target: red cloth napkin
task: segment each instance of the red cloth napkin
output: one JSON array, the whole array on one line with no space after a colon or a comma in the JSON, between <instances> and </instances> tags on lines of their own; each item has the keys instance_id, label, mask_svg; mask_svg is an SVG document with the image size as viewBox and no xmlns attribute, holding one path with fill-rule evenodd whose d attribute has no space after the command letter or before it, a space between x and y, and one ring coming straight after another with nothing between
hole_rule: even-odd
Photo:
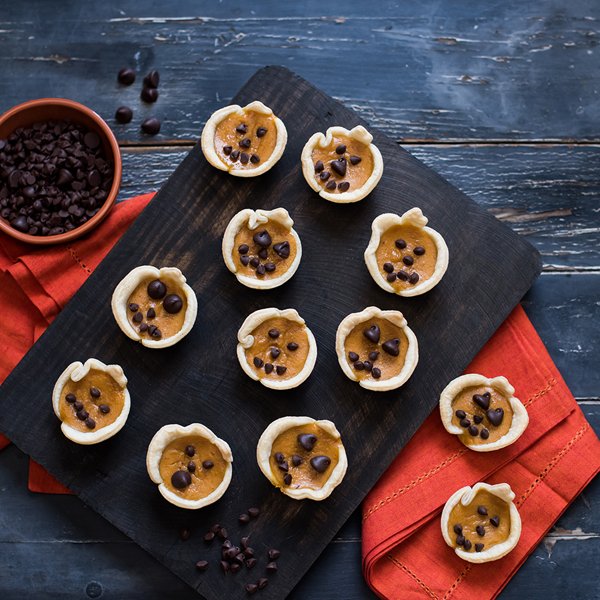
<instances>
[{"instance_id":1,"label":"red cloth napkin","mask_svg":"<svg viewBox=\"0 0 600 600\"><path fill-rule=\"evenodd\" d=\"M0 305L3 311L2 330L0 337L0 384L4 380L70 299L151 199L154 194L147 194L116 205L104 222L89 235L70 244L47 247L36 247L18 242L5 235L0 236ZM30 461L29 490L52 493L70 493L68 489L57 482L40 466ZM0 449L10 443L4 436L0 435Z\"/></svg>"},{"instance_id":2,"label":"red cloth napkin","mask_svg":"<svg viewBox=\"0 0 600 600\"><path fill-rule=\"evenodd\" d=\"M571 502L600 470L600 443L565 384L523 309L519 305L481 351L466 371L492 376L505 375L516 389L516 396L524 402L530 417L529 427L516 444L495 452L479 453L468 450L456 437L446 433L437 410L432 413L368 495L363 504L363 568L366 580L374 591L383 598L409 600L413 598L462 599L495 598L512 576ZM473 565L461 560L443 541L440 526L441 509L451 494L464 485L471 485L478 481L493 483L508 482L514 490L523 525L520 543L508 556L492 563Z\"/></svg>"}]
</instances>

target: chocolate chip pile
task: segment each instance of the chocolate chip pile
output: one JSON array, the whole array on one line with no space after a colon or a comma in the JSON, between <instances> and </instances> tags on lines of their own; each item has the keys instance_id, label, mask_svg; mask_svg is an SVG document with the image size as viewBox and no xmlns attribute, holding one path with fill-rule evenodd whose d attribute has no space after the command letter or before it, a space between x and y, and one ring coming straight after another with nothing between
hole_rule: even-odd
<instances>
[{"instance_id":1,"label":"chocolate chip pile","mask_svg":"<svg viewBox=\"0 0 600 600\"><path fill-rule=\"evenodd\" d=\"M71 405L76 414L77 418L85 423L86 427L93 429L97 426L95 421L84 408L84 404L72 393L68 393L65 397L66 402ZM92 402L98 401L101 397L101 391L95 387L90 387L89 394ZM110 413L110 406L103 404L99 404L98 409L102 414L106 414Z\"/></svg>"},{"instance_id":2,"label":"chocolate chip pile","mask_svg":"<svg viewBox=\"0 0 600 600\"><path fill-rule=\"evenodd\" d=\"M245 123L240 123L235 129L236 132L241 139L238 143L240 149L235 149L230 145L223 146L223 153L228 157L230 161L234 163L239 160L243 165L247 165L249 162L253 164L258 164L261 160L259 155L255 153L248 154L246 150L250 148L252 144L252 139L247 135L248 127ZM254 135L258 138L264 137L268 130L264 127L258 127Z\"/></svg>"},{"instance_id":3,"label":"chocolate chip pile","mask_svg":"<svg viewBox=\"0 0 600 600\"><path fill-rule=\"evenodd\" d=\"M484 426L480 429L476 426L483 423L486 418L491 425L497 427L502 423L504 416L504 410L500 408L493 409L489 408L491 399L490 391L483 394L477 394L473 395L473 403L483 410L484 414L477 414L469 415L463 410L456 410L454 415L459 419L460 426L467 430L470 435L474 437L480 436L482 439L487 440L490 434L489 430ZM474 423L468 418L470 415Z\"/></svg>"},{"instance_id":4,"label":"chocolate chip pile","mask_svg":"<svg viewBox=\"0 0 600 600\"><path fill-rule=\"evenodd\" d=\"M194 473L197 468L196 462L194 460L190 460L187 465L185 470L178 470L173 473L171 477L171 482L174 487L179 490L184 489L190 485L192 481L190 473ZM192 445L187 445L185 449L185 453L187 457L192 458L196 455L196 448ZM212 469L214 465L213 461L207 459L201 462L203 469L208 470Z\"/></svg>"},{"instance_id":5,"label":"chocolate chip pile","mask_svg":"<svg viewBox=\"0 0 600 600\"><path fill-rule=\"evenodd\" d=\"M414 269L411 273L407 273L402 267L396 274L394 265L390 262L386 262L381 266L386 274L386 278L389 283L393 283L397 279L414 285L419 281L420 277L418 273ZM403 265L411 268L414 264L416 259L408 251L402 258ZM423 256L427 251L421 246L417 246L412 249L412 254L416 257ZM402 239L395 240L395 245L398 249L403 250L407 249L407 242Z\"/></svg>"},{"instance_id":6,"label":"chocolate chip pile","mask_svg":"<svg viewBox=\"0 0 600 600\"><path fill-rule=\"evenodd\" d=\"M267 229L258 232L253 235L254 248L250 248L249 244L242 244L237 248L240 255L240 261L242 265L252 267L255 271L256 275L263 276L267 273L272 273L276 271L276 265L273 261L269 259L269 252L271 251L284 260L290 257L290 246L288 241L285 241L273 244L272 238Z\"/></svg>"},{"instance_id":7,"label":"chocolate chip pile","mask_svg":"<svg viewBox=\"0 0 600 600\"><path fill-rule=\"evenodd\" d=\"M294 480L289 472L289 466L288 459L295 468L303 464L304 460L299 454L293 454L286 459L282 452L277 452L273 455L279 469L285 473L283 479L285 485L290 486ZM318 455L311 458L309 462L312 468L319 474L324 473L330 465L331 461L330 457L323 455ZM311 452L318 440L317 436L310 433L297 435L297 439L299 446L308 452Z\"/></svg>"},{"instance_id":8,"label":"chocolate chip pile","mask_svg":"<svg viewBox=\"0 0 600 600\"><path fill-rule=\"evenodd\" d=\"M356 155L351 155L346 158L347 148L345 144L339 144L335 149L336 154L341 156L337 159L330 161L329 166L331 171L325 170L325 165L322 160L318 160L314 165L315 171L318 175L321 182L325 182L325 188L329 191L333 191L337 189L340 192L346 192L350 187L350 183L346 181L337 182L333 179L331 179L332 173L336 176L342 179L346 176L348 165L354 166L359 164L362 159Z\"/></svg>"},{"instance_id":9,"label":"chocolate chip pile","mask_svg":"<svg viewBox=\"0 0 600 600\"><path fill-rule=\"evenodd\" d=\"M360 360L359 354L351 350L348 354L348 360L352 363L355 370L360 371L364 370L370 372L374 379L380 379L382 372L378 367L374 366L375 361L379 358L379 351L370 351L368 354L368 360ZM399 338L392 338L381 343L381 349L389 355L395 357L399 356L400 350L400 342ZM363 335L368 341L378 345L381 337L381 332L379 326L374 324L364 330Z\"/></svg>"},{"instance_id":10,"label":"chocolate chip pile","mask_svg":"<svg viewBox=\"0 0 600 600\"><path fill-rule=\"evenodd\" d=\"M159 96L158 88L160 79L158 70L152 70L144 77L142 90L140 96L141 100L146 103L152 103L156 102ZM144 120L141 125L142 131L149 135L155 135L160 132L161 124L159 120L153 116ZM119 72L117 78L119 82L123 85L129 86L135 82L136 76L135 71L130 68L122 68ZM118 123L125 124L131 122L133 115L133 110L127 106L121 106L116 110L115 119Z\"/></svg>"},{"instance_id":11,"label":"chocolate chip pile","mask_svg":"<svg viewBox=\"0 0 600 600\"><path fill-rule=\"evenodd\" d=\"M0 139L0 216L11 224L18 231L36 236L51 236L61 234L81 226L96 214L107 198L113 181L113 165L106 157L98 135L84 126L65 120L34 123L31 127L17 128L6 140Z\"/></svg>"},{"instance_id":12,"label":"chocolate chip pile","mask_svg":"<svg viewBox=\"0 0 600 600\"><path fill-rule=\"evenodd\" d=\"M254 366L258 369L264 368L266 374L271 374L274 370L278 376L284 375L287 370L287 367L283 365L275 365L271 362L266 362L256 355L253 360ZM271 347L269 350L269 355L273 361L277 360L281 354L281 350L276 347ZM274 340L278 339L280 336L280 330L273 328L268 331L269 337ZM286 347L290 351L295 352L300 346L295 342L289 342Z\"/></svg>"},{"instance_id":13,"label":"chocolate chip pile","mask_svg":"<svg viewBox=\"0 0 600 600\"><path fill-rule=\"evenodd\" d=\"M237 574L244 568L251 570L257 566L260 560L255 556L255 551L250 545L250 536L241 537L239 545L234 545L230 538L227 529L219 524L214 524L203 537L205 544L212 545L215 539L221 540L219 565L223 573ZM265 570L268 576L276 573L278 569L277 561L280 556L280 551L274 548L267 550ZM244 587L247 593L251 595L268 586L268 578L264 575L255 582L246 583ZM256 507L252 507L238 517L241 525L246 524L260 515L260 510ZM198 572L206 572L211 563L207 560L200 560L194 564ZM180 530L180 538L185 541L190 538L191 532L187 527Z\"/></svg>"},{"instance_id":14,"label":"chocolate chip pile","mask_svg":"<svg viewBox=\"0 0 600 600\"><path fill-rule=\"evenodd\" d=\"M463 535L463 529L462 525L457 523L453 527L454 532L457 534L456 541L457 546L462 546L467 551L471 550L473 543ZM483 524L476 525L476 532L479 538L485 537L486 531L485 526L486 520L495 528L499 527L500 523L500 517L497 515L488 519L481 519ZM477 508L477 514L482 517L488 517L488 508L480 504ZM476 552L481 552L485 546L483 542L475 542L474 547Z\"/></svg>"}]
</instances>

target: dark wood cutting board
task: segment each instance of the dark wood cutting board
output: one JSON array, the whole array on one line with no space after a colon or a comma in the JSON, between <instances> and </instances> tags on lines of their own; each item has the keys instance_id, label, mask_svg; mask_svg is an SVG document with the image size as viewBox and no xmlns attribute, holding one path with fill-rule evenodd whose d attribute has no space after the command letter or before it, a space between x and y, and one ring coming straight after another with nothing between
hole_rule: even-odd
<instances>
[{"instance_id":1,"label":"dark wood cutting board","mask_svg":"<svg viewBox=\"0 0 600 600\"><path fill-rule=\"evenodd\" d=\"M540 271L539 255L530 245L382 133L371 129L385 162L383 179L368 199L353 205L334 205L319 198L302 179L299 157L307 137L334 124L351 127L364 122L353 112L283 67L267 67L257 72L233 100L242 105L258 98L272 108L288 127L289 141L283 158L270 172L258 178L236 179L208 165L197 144L146 209L0 388L0 430L92 507L208 599L245 598L244 585L264 575L266 548L280 548L279 570L259 597L281 599L293 588L433 408L446 382L460 374L528 289ZM342 434L350 462L346 478L326 502L294 501L275 490L259 471L255 457L255 444L268 422L287 414L333 419ZM201 421L230 443L234 456L234 476L228 492L216 505L197 511L174 508L161 497L145 471L145 453L151 437L163 424ZM362 258L374 216L386 211L401 213L419 205L434 227L444 235L450 250L450 266L440 285L421 297L403 299L379 289L369 275ZM190 336L174 347L160 351L148 350L126 338L114 322L110 308L111 292L122 277L139 264L180 267L200 300L198 318ZM399 390L386 393L367 392L346 378L338 365L334 345L336 328L343 317L368 305L401 310L419 339L420 361L410 381ZM68 363L90 357L121 365L128 377L133 406L126 426L115 438L94 447L77 446L63 437L50 403L53 383ZM305 249L300 267L291 281L276 290L259 292L243 287L224 266L220 249L222 233L231 216L243 207L271 208L281 206L289 209ZM297 308L317 338L319 355L313 375L297 389L285 392L270 391L242 373L235 354L237 328L251 311L269 306ZM216 544L207 548L201 536L215 521L226 526L234 543L249 533L260 562L254 570L226 576L218 569ZM238 525L237 516L251 506L260 506L263 514L248 525ZM207 573L196 573L194 562L206 558L212 562ZM193 531L192 539L182 542L177 532L183 524Z\"/></svg>"}]
</instances>

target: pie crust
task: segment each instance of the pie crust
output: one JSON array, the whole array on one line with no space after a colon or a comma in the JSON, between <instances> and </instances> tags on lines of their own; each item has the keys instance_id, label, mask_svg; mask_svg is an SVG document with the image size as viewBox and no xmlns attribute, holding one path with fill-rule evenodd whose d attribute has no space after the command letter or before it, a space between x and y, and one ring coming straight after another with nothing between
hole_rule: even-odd
<instances>
[{"instance_id":1,"label":"pie crust","mask_svg":"<svg viewBox=\"0 0 600 600\"><path fill-rule=\"evenodd\" d=\"M260 175L266 172L276 164L283 154L287 141L287 131L283 122L275 115L271 109L259 101L254 101L243 107L236 105L229 105L215 111L207 121L201 135L201 146L203 154L209 163L216 168L225 171L234 176L241 177L252 177ZM272 115L275 122L277 132L275 146L269 157L254 168L236 168L235 164L227 165L219 157L215 149L215 137L217 126L225 119L236 112L243 116L246 110L268 115Z\"/></svg>"},{"instance_id":2,"label":"pie crust","mask_svg":"<svg viewBox=\"0 0 600 600\"><path fill-rule=\"evenodd\" d=\"M501 376L492 378L491 379L479 374L466 374L452 380L441 393L439 405L442 422L444 427L449 433L458 435L462 443L472 450L479 452L489 452L503 448L513 443L523 434L529 423L529 417L526 409L520 400L514 397L514 388L505 377ZM497 440L489 443L481 444L468 444L463 439L464 429L452 423L454 413L452 404L457 395L465 389L477 386L484 386L493 388L501 394L509 403L513 413L511 425L507 433Z\"/></svg>"},{"instance_id":3,"label":"pie crust","mask_svg":"<svg viewBox=\"0 0 600 600\"><path fill-rule=\"evenodd\" d=\"M431 290L441 280L447 269L449 258L449 251L444 239L438 232L427 226L428 220L423 214L420 208L414 207L400 216L392 213L384 213L375 218L372 224L372 234L368 245L364 253L364 259L367 267L375 282L384 290L405 297L417 296ZM379 247L382 234L393 226L411 225L418 228L422 228L432 239L437 249L437 256L433 273L429 278L411 287L403 289L395 289L382 274L377 261L376 253Z\"/></svg>"},{"instance_id":4,"label":"pie crust","mask_svg":"<svg viewBox=\"0 0 600 600\"><path fill-rule=\"evenodd\" d=\"M83 445L92 445L103 441L111 437L120 431L126 423L131 408L131 400L127 385L127 379L120 365L107 365L94 358L90 358L84 363L77 361L70 364L59 377L54 387L52 395L52 403L55 414L60 420L60 405L63 389L69 380L76 382L81 381L93 369L107 373L124 391L124 402L122 410L116 419L110 424L95 430L85 431L80 431L62 421L61 430L66 437L76 443Z\"/></svg>"},{"instance_id":5,"label":"pie crust","mask_svg":"<svg viewBox=\"0 0 600 600\"><path fill-rule=\"evenodd\" d=\"M297 233L293 228L294 222L285 208L277 208L273 210L256 209L258 210L244 209L236 214L229 223L225 231L222 243L222 252L224 261L228 269L235 275L239 282L248 287L256 289L272 289L285 283L294 275L301 261L302 251L301 241ZM288 229L296 244L296 255L285 271L280 276L267 279L247 276L240 272L232 257L234 250L236 234L246 225L251 230L257 229L270 221L278 223Z\"/></svg>"},{"instance_id":6,"label":"pie crust","mask_svg":"<svg viewBox=\"0 0 600 600\"><path fill-rule=\"evenodd\" d=\"M157 349L165 348L174 345L188 334L194 325L197 314L197 298L192 288L186 283L186 279L179 269L172 267L164 267L159 269L153 266L146 265L135 268L118 284L113 293L111 303L112 312L119 327L130 339L140 342L148 348ZM161 279L167 282L171 281L174 286L180 289L185 296L187 303L187 307L182 327L176 334L156 340L141 337L130 322L128 318L128 299L140 283L147 278Z\"/></svg>"},{"instance_id":7,"label":"pie crust","mask_svg":"<svg viewBox=\"0 0 600 600\"><path fill-rule=\"evenodd\" d=\"M520 538L522 525L520 515L513 501L516 496L508 483L492 485L482 482L478 482L472 487L466 486L458 490L449 498L444 507L441 518L441 529L445 542L454 549L456 554L464 560L473 563L482 563L497 560L503 557L515 548ZM508 503L511 526L509 535L506 540L479 552L468 552L459 546L455 547L454 542L448 533L450 516L453 508L460 503L464 506L470 505L480 490L484 490Z\"/></svg>"},{"instance_id":8,"label":"pie crust","mask_svg":"<svg viewBox=\"0 0 600 600\"><path fill-rule=\"evenodd\" d=\"M317 356L317 347L315 338L311 331L306 325L304 320L295 309L264 308L251 313L244 321L238 332L237 357L244 372L252 379L258 381L266 387L278 390L290 389L296 387L305 381L311 373L315 365ZM254 337L251 333L263 322L275 318L283 318L304 325L309 344L308 353L303 367L299 373L287 379L276 380L265 378L259 378L248 362L245 351L254 345Z\"/></svg>"},{"instance_id":9,"label":"pie crust","mask_svg":"<svg viewBox=\"0 0 600 600\"><path fill-rule=\"evenodd\" d=\"M304 146L301 156L302 171L305 179L310 187L326 200L336 203L351 203L359 201L366 197L376 186L381 178L383 171L383 160L379 149L372 143L373 137L364 127L359 125L350 130L339 126L329 127L325 134L318 132L312 135ZM325 148L329 146L336 135L342 136L356 140L367 146L372 155L373 163L373 170L364 184L357 188L341 193L333 193L328 191L318 183L315 173L315 166L313 162L312 153L315 148Z\"/></svg>"},{"instance_id":10,"label":"pie crust","mask_svg":"<svg viewBox=\"0 0 600 600\"><path fill-rule=\"evenodd\" d=\"M364 388L373 391L387 391L399 388L407 381L414 371L417 365L419 356L418 351L418 341L413 331L409 328L406 320L401 312L392 310L382 310L371 305L359 313L351 313L343 319L338 327L336 337L336 351L339 363L345 375L350 379L358 382ZM402 329L408 340L408 348L404 364L401 370L396 376L386 379L358 379L347 356L345 349L345 339L356 326L375 318L384 319Z\"/></svg>"},{"instance_id":11,"label":"pie crust","mask_svg":"<svg viewBox=\"0 0 600 600\"><path fill-rule=\"evenodd\" d=\"M159 429L152 439L149 445L146 458L146 467L151 480L158 485L159 492L170 503L181 508L195 510L214 503L222 497L231 482L232 474L232 465L233 459L231 450L227 442L219 438L207 427L198 423L194 423L187 426L172 424L166 425ZM216 489L206 496L195 500L182 498L167 488L160 474L160 461L166 447L177 438L191 436L204 438L217 447L228 464L222 481Z\"/></svg>"},{"instance_id":12,"label":"pie crust","mask_svg":"<svg viewBox=\"0 0 600 600\"><path fill-rule=\"evenodd\" d=\"M344 478L348 466L347 457L340 434L332 421L326 420L316 420L309 417L298 417L286 416L273 421L265 430L258 441L257 450L257 461L260 469L267 479L284 494L296 500L307 499L319 501L328 497ZM269 461L273 444L280 434L293 427L305 425L313 422L333 437L339 440L338 454L338 462L332 471L329 477L320 489L280 487L278 480L274 475Z\"/></svg>"}]
</instances>

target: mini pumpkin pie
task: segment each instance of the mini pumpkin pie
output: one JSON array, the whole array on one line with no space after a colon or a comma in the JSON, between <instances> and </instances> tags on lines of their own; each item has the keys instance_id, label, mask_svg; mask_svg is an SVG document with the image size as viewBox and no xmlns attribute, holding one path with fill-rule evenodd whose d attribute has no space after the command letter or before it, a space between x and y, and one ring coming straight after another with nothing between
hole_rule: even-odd
<instances>
[{"instance_id":1,"label":"mini pumpkin pie","mask_svg":"<svg viewBox=\"0 0 600 600\"><path fill-rule=\"evenodd\" d=\"M165 499L176 506L187 509L198 509L211 504L221 498L229 486L232 475L232 453L228 444L217 436L207 427L197 422L184 427L176 424L165 425L156 433L149 444L146 460L147 471L152 481L157 484L160 492Z\"/></svg>"},{"instance_id":2,"label":"mini pumpkin pie","mask_svg":"<svg viewBox=\"0 0 600 600\"><path fill-rule=\"evenodd\" d=\"M248 376L269 388L282 390L296 387L306 380L314 368L317 356L316 340L304 320L295 309L280 310L275 308L266 308L250 313L238 331L237 357L243 370Z\"/></svg>"},{"instance_id":3,"label":"mini pumpkin pie","mask_svg":"<svg viewBox=\"0 0 600 600\"><path fill-rule=\"evenodd\" d=\"M497 560L509 553L518 543L521 532L521 519L514 502L515 495L507 483L492 485L480 482L471 487L467 485L454 493L446 503L442 513L441 522L442 534L446 543L453 548L459 557L471 563L481 563Z\"/></svg>"},{"instance_id":4,"label":"mini pumpkin pie","mask_svg":"<svg viewBox=\"0 0 600 600\"><path fill-rule=\"evenodd\" d=\"M212 166L238 177L251 177L261 175L270 169L281 158L287 142L287 131L282 121L274 115L272 110L259 101L254 101L244 107L237 105L230 105L217 110L208 120L201 134L201 147L205 157Z\"/></svg>"},{"instance_id":5,"label":"mini pumpkin pie","mask_svg":"<svg viewBox=\"0 0 600 600\"><path fill-rule=\"evenodd\" d=\"M62 422L61 429L64 435L73 442L84 445L96 444L110 438L122 429L129 415L131 403L130 396L127 386L127 380L120 365L107 365L94 358L89 358L83 365L80 361L71 363L59 377L54 387L52 397L53 408L56 415Z\"/></svg>"},{"instance_id":6,"label":"mini pumpkin pie","mask_svg":"<svg viewBox=\"0 0 600 600\"><path fill-rule=\"evenodd\" d=\"M375 282L384 290L403 296L417 296L430 290L441 280L448 267L449 255L447 246L442 236L436 231L426 226L428 221L420 209L415 207L401 215L386 213L375 218L372 224L372 235L364 254L365 263Z\"/></svg>"},{"instance_id":7,"label":"mini pumpkin pie","mask_svg":"<svg viewBox=\"0 0 600 600\"><path fill-rule=\"evenodd\" d=\"M386 391L398 388L406 382L416 367L418 360L418 344L416 336L408 326L406 320L401 312L388 310L384 311L372 306L357 313L353 313L344 318L338 327L336 338L336 350L339 363L344 373L351 379L358 382L362 387L374 391Z\"/></svg>"},{"instance_id":8,"label":"mini pumpkin pie","mask_svg":"<svg viewBox=\"0 0 600 600\"><path fill-rule=\"evenodd\" d=\"M144 346L157 349L172 346L186 336L193 327L197 314L197 297L179 269L170 267L160 269L147 265L135 268L118 284L113 293L111 304L113 314L121 330L131 339L141 342Z\"/></svg>"},{"instance_id":9,"label":"mini pumpkin pie","mask_svg":"<svg viewBox=\"0 0 600 600\"><path fill-rule=\"evenodd\" d=\"M300 263L302 252L300 239L293 227L294 222L283 207L272 210L259 210L244 209L235 215L226 228L222 244L223 257L227 267L244 286L259 289L270 289L283 284L293 276Z\"/></svg>"},{"instance_id":10,"label":"mini pumpkin pie","mask_svg":"<svg viewBox=\"0 0 600 600\"><path fill-rule=\"evenodd\" d=\"M448 432L457 435L462 443L470 449L480 452L487 452L503 448L515 442L527 428L529 420L526 408L514 395L514 389L505 377L488 378L478 374L467 374L452 380L440 394L440 412L443 425Z\"/></svg>"},{"instance_id":11,"label":"mini pumpkin pie","mask_svg":"<svg viewBox=\"0 0 600 600\"><path fill-rule=\"evenodd\" d=\"M301 159L303 174L310 187L326 200L337 203L352 203L363 199L376 187L383 173L383 161L380 151L372 142L373 137L363 126L357 126L350 130L337 126L328 128L325 134L318 132L311 136L303 148Z\"/></svg>"},{"instance_id":12,"label":"mini pumpkin pie","mask_svg":"<svg viewBox=\"0 0 600 600\"><path fill-rule=\"evenodd\" d=\"M322 500L328 497L334 489L342 481L347 469L347 458L340 434L333 423L328 420L315 420L309 417L283 417L272 422L265 430L259 440L257 448L257 462L262 472L273 485L286 495L297 500L303 499Z\"/></svg>"}]
</instances>

